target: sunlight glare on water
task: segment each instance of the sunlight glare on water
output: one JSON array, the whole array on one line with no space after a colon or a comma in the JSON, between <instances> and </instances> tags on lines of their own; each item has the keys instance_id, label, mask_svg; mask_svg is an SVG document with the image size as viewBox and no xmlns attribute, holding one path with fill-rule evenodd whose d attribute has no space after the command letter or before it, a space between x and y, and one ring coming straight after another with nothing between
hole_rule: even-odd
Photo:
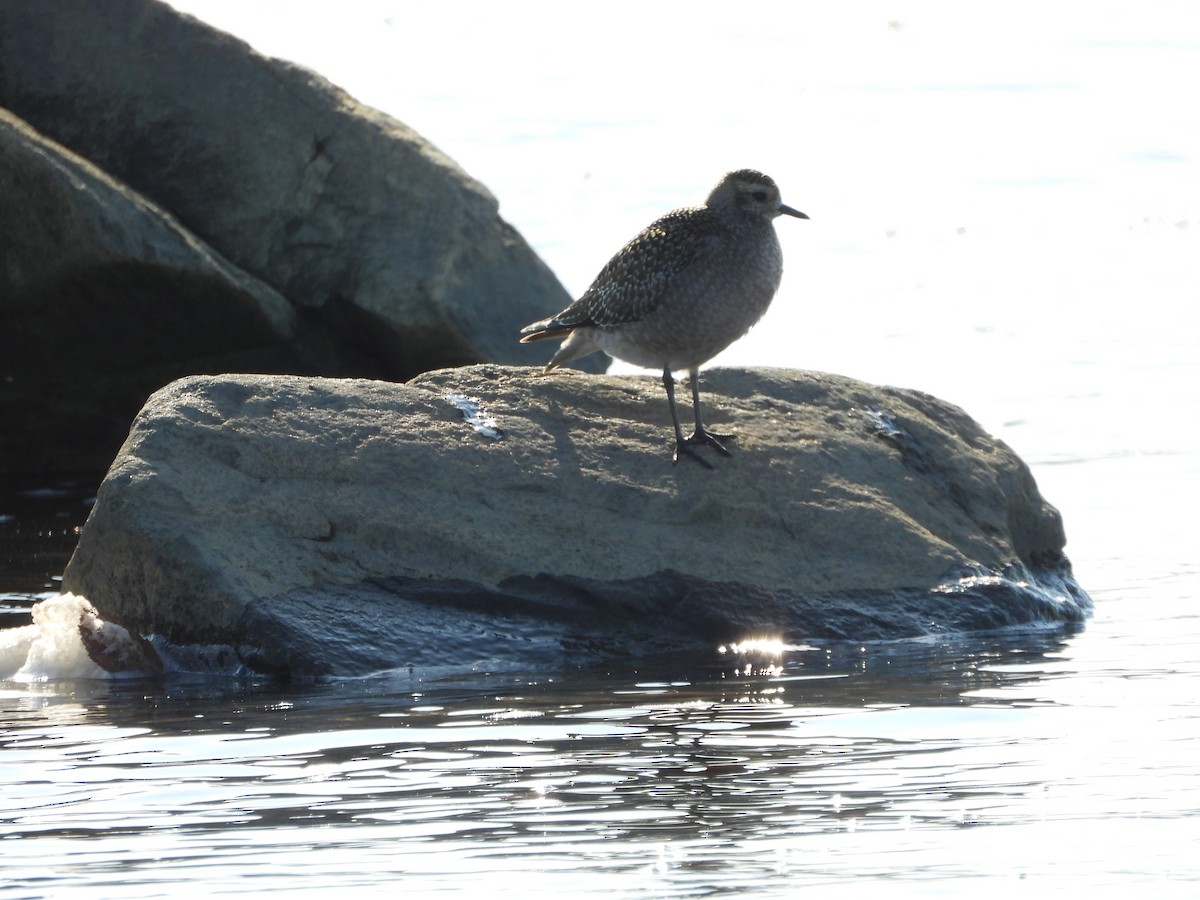
<instances>
[{"instance_id":1,"label":"sunlight glare on water","mask_svg":"<svg viewBox=\"0 0 1200 900\"><path fill-rule=\"evenodd\" d=\"M1188 821L1200 798L1191 773L1200 738L1183 723L1162 722L1168 707L1122 708L1122 728L1112 727L1111 689L1125 679L1105 659L1092 674L1072 670L1073 637L1010 635L970 641L785 651L779 674L742 675L722 663L682 679L670 668L640 673L642 687L600 673L455 686L411 684L401 675L287 692L265 686L66 684L2 696L10 711L0 771L8 785L2 804L3 839L11 884L85 885L140 897L195 878L216 890L333 889L405 876L424 888L483 886L507 896L524 889L689 895L717 888L764 891L904 871L903 881L993 878L1043 888L1087 875L1095 888L1144 882L1168 875L1200 877L1187 835L1166 823ZM1140 730L1166 724L1176 745L1151 768L1140 763ZM1051 696L1082 677L1095 683L1074 705ZM1110 861L1120 848L1129 864L1115 871Z\"/></svg>"}]
</instances>

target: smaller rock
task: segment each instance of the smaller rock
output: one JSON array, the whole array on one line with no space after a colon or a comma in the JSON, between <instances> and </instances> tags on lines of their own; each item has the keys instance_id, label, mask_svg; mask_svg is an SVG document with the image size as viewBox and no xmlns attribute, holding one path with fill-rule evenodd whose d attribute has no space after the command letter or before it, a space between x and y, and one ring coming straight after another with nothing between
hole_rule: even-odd
<instances>
[{"instance_id":1,"label":"smaller rock","mask_svg":"<svg viewBox=\"0 0 1200 900\"><path fill-rule=\"evenodd\" d=\"M90 659L107 672L117 674L161 675L164 670L163 662L153 645L143 637L114 622L104 620L91 604L86 604L79 614L79 635Z\"/></svg>"}]
</instances>

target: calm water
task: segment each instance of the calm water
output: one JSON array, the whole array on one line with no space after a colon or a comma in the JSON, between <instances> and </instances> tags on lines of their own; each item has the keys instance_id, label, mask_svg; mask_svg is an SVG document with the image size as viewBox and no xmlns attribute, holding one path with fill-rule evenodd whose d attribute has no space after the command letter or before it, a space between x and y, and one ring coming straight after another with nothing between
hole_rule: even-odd
<instances>
[{"instance_id":1,"label":"calm water","mask_svg":"<svg viewBox=\"0 0 1200 900\"><path fill-rule=\"evenodd\" d=\"M800 886L885 889L890 895L953 896L997 886L1041 896L1060 888L1101 896L1195 896L1200 875L1200 614L1200 570L1193 522L1200 497L1200 103L1200 14L1189 4L1138 3L1126 13L1090 4L855 4L838 13L782 5L726 6L612 3L582 24L567 7L425 5L178 2L271 53L303 62L424 132L501 197L503 211L576 293L623 241L662 210L699 199L722 170L751 164L770 172L812 221L780 223L789 272L769 318L719 362L807 367L927 390L960 404L1029 460L1044 494L1063 511L1077 575L1097 605L1081 632L1025 632L884 645L755 648L600 671L572 670L448 678L412 672L302 688L173 678L164 684L54 678L51 665L0 686L0 896L175 896L183 883L208 893L330 894L358 887L402 886L406 895L707 897L720 895L791 896ZM3 621L21 625L29 594L51 589L88 506L69 483L4 488L0 518Z\"/></svg>"},{"instance_id":2,"label":"calm water","mask_svg":"<svg viewBox=\"0 0 1200 900\"><path fill-rule=\"evenodd\" d=\"M8 686L0 695L7 723L2 735L0 820L7 896L58 895L73 888L109 896L169 896L184 882L211 892L325 892L404 879L406 896L465 890L480 895L580 895L688 897L748 893L783 896L798 886L887 878L894 893L962 893L992 881L1040 893L1059 885L1104 896L1153 882L1155 896L1188 895L1200 871L1195 856L1198 752L1194 699L1200 670L1188 628L1190 599L1106 597L1085 634L1016 634L950 642L789 649L776 656L727 654L710 660L659 660L636 671L559 673L428 682L407 674L304 689L178 681L164 685L60 682Z\"/></svg>"}]
</instances>

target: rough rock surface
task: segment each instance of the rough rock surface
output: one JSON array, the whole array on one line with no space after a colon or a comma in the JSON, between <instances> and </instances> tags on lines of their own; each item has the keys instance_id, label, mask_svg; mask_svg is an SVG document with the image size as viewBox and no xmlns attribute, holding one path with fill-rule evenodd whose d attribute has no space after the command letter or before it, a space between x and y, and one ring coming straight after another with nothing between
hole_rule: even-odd
<instances>
[{"instance_id":1,"label":"rough rock surface","mask_svg":"<svg viewBox=\"0 0 1200 900\"><path fill-rule=\"evenodd\" d=\"M441 152L400 122L359 103L311 71L257 54L249 46L153 0L41 0L0 4L0 103L42 135L39 139L7 118L5 156L26 154L32 142L40 141L42 172L26 180L0 170L0 237L29 235L5 245L0 270L0 312L10 333L23 333L23 356L0 356L0 391L36 394L38 372L11 359L67 360L84 391L71 399L48 395L40 419L5 418L3 431L37 430L54 438L29 453L5 449L0 465L5 472L71 468L84 460L103 470L119 445L74 417L81 408L125 428L134 368L142 374L137 402L181 372L266 371L404 379L430 368L478 361L529 362L532 355L511 338L523 324L560 308L570 299L550 271L500 216L496 199ZM221 258L244 273L214 275L210 296L188 258L179 272L154 238L144 258L134 234L162 231L164 221L197 255ZM240 280L242 293L283 296L292 309L275 311L294 343L281 355L277 320L264 336L259 318L227 310L230 279ZM124 193L120 217L107 197L64 198L60 186L71 181L55 143L92 164L107 175L104 193ZM94 328L99 339L123 329L125 342L172 362L156 372L136 353L133 367L88 334ZM262 340L262 357L233 369L214 357L210 344L233 343L235 357ZM105 404L103 385L112 377L114 405ZM126 314L134 307L145 311L133 323ZM61 334L49 322L65 323Z\"/></svg>"},{"instance_id":2,"label":"rough rock surface","mask_svg":"<svg viewBox=\"0 0 1200 900\"><path fill-rule=\"evenodd\" d=\"M672 467L666 402L657 378L535 373L535 369L477 366L427 373L406 384L242 375L180 380L151 397L106 479L64 579L64 589L87 596L105 616L177 643L232 644L253 669L299 674L351 674L405 665L572 661L731 641L766 633L792 638L872 639L1082 619L1091 604L1071 578L1060 515L1041 497L1025 464L960 410L924 394L798 371L716 369L704 375L708 424L738 434L732 459L714 458L715 472L687 462Z\"/></svg>"}]
</instances>

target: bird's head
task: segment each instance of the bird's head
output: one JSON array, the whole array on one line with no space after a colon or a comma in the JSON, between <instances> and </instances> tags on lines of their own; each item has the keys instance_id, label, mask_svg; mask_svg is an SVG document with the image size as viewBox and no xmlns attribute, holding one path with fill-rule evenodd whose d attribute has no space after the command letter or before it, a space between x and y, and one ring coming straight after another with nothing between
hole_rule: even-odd
<instances>
[{"instance_id":1,"label":"bird's head","mask_svg":"<svg viewBox=\"0 0 1200 900\"><path fill-rule=\"evenodd\" d=\"M716 210L733 208L747 214L755 215L770 220L782 214L805 219L809 218L806 214L783 204L778 187L770 177L755 170L743 169L727 173L711 192L706 202L707 206Z\"/></svg>"}]
</instances>

